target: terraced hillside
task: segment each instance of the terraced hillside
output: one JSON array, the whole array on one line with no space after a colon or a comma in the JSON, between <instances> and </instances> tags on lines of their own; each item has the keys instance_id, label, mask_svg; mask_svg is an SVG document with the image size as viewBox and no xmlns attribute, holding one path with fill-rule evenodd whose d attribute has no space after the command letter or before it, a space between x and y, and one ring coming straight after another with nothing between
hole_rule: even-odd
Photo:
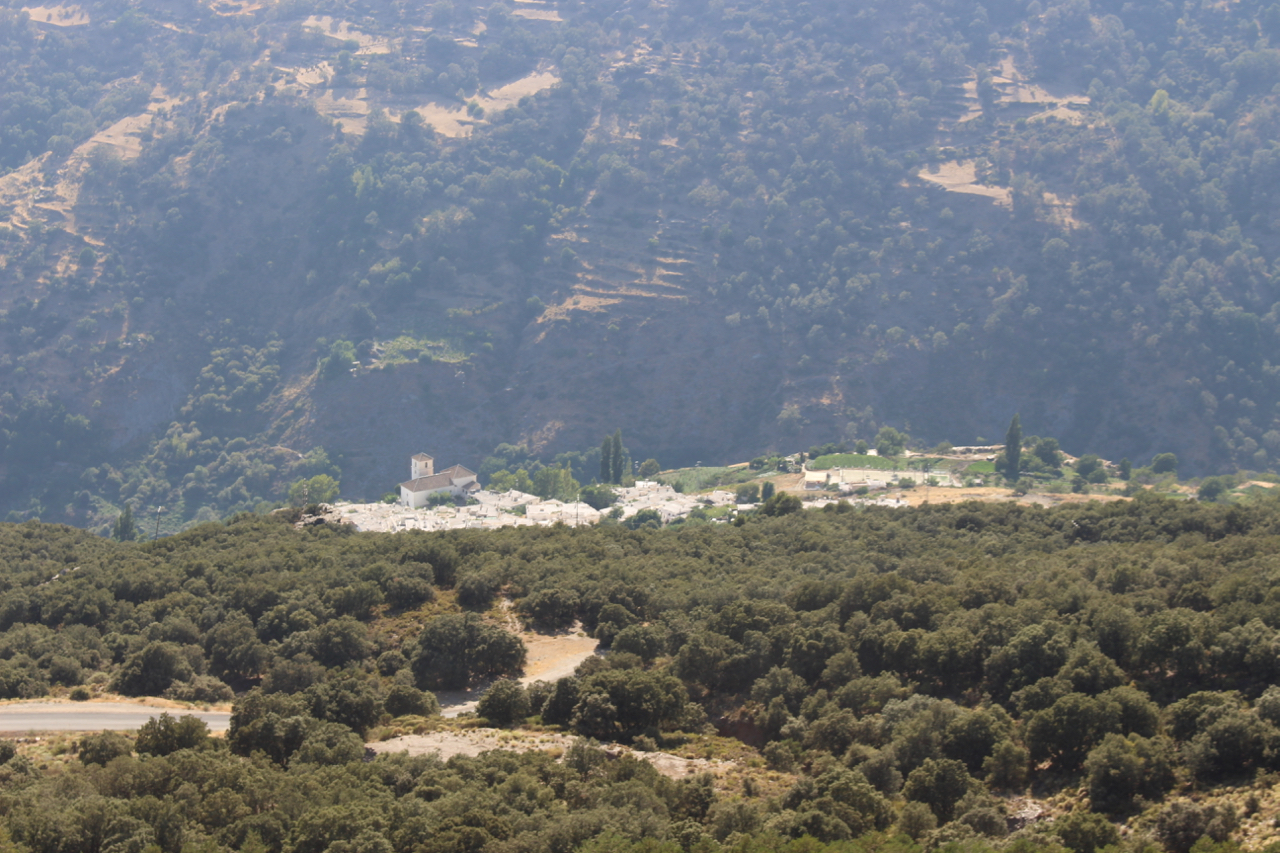
<instances>
[{"instance_id":1,"label":"terraced hillside","mask_svg":"<svg viewBox=\"0 0 1280 853\"><path fill-rule=\"evenodd\" d=\"M846 4L656 2L373 3L216 1L213 5L92 3L0 12L0 375L4 512L104 528L127 505L159 516L162 530L283 499L298 482L332 477L348 497L378 498L403 476L404 457L419 450L474 466L497 442L525 443L535 454L587 447L621 424L635 453L671 464L750 457L770 448L869 436L888 423L926 442L993 440L1016 410L1031 433L1058 436L1068 450L1139 459L1175 450L1186 472L1275 468L1280 442L1274 365L1277 200L1271 194L1279 55L1269 47L1275 17L1258 3L1140 9L1115 2Z\"/></svg>"}]
</instances>

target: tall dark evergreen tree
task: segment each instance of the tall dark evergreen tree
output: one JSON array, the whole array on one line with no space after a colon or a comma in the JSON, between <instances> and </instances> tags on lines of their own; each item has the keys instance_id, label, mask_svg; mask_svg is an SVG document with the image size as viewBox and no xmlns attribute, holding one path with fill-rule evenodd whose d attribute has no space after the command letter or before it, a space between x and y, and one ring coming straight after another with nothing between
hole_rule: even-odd
<instances>
[{"instance_id":1,"label":"tall dark evergreen tree","mask_svg":"<svg viewBox=\"0 0 1280 853\"><path fill-rule=\"evenodd\" d=\"M1023 435L1019 415L1015 414L1012 419L1005 438L1005 477L1011 481L1016 481L1020 473L1020 461Z\"/></svg>"},{"instance_id":2,"label":"tall dark evergreen tree","mask_svg":"<svg viewBox=\"0 0 1280 853\"><path fill-rule=\"evenodd\" d=\"M126 503L124 509L117 519L113 527L112 538L118 541L132 541L136 539L137 535L137 530L135 521L134 521L130 504Z\"/></svg>"},{"instance_id":3,"label":"tall dark evergreen tree","mask_svg":"<svg viewBox=\"0 0 1280 853\"><path fill-rule=\"evenodd\" d=\"M601 448L600 467L600 473L599 478L600 482L606 484L614 482L612 463L613 465L612 443L613 439L611 435L606 435L602 442Z\"/></svg>"},{"instance_id":4,"label":"tall dark evergreen tree","mask_svg":"<svg viewBox=\"0 0 1280 853\"><path fill-rule=\"evenodd\" d=\"M613 479L610 482L620 484L626 474L626 462L622 442L621 429L619 428L612 437L611 456L611 471Z\"/></svg>"}]
</instances>

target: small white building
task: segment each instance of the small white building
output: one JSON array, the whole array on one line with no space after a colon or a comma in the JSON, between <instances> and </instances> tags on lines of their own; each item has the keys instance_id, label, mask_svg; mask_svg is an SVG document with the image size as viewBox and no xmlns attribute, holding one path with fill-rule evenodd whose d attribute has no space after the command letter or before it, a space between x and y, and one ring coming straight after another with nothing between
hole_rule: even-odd
<instances>
[{"instance_id":1,"label":"small white building","mask_svg":"<svg viewBox=\"0 0 1280 853\"><path fill-rule=\"evenodd\" d=\"M830 471L814 471L806 470L804 475L803 488L806 490L824 490L830 481Z\"/></svg>"},{"instance_id":2,"label":"small white building","mask_svg":"<svg viewBox=\"0 0 1280 853\"><path fill-rule=\"evenodd\" d=\"M462 466L456 465L444 470L437 474L434 470L434 459L423 452L411 457L411 479L400 484L401 503L411 508L421 508L426 506L432 495L446 493L456 498L466 496L480 489L476 474Z\"/></svg>"}]
</instances>

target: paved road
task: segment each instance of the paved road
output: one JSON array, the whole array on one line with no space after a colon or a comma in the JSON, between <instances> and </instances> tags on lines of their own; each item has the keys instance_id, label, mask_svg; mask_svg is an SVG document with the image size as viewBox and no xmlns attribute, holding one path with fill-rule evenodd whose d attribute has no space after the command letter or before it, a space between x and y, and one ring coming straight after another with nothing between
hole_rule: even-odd
<instances>
[{"instance_id":1,"label":"paved road","mask_svg":"<svg viewBox=\"0 0 1280 853\"><path fill-rule=\"evenodd\" d=\"M133 730L139 728L151 719L166 711L175 717L191 714L205 721L211 731L226 731L229 725L230 713L157 708L137 703L107 703L101 702L79 703L22 702L0 706L0 732L55 731L63 732L70 731Z\"/></svg>"}]
</instances>

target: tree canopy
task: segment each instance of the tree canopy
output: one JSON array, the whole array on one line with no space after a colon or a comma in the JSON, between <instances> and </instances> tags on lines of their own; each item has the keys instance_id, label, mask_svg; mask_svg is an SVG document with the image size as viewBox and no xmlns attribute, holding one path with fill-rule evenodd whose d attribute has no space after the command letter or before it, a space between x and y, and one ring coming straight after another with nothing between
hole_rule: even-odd
<instances>
[{"instance_id":1,"label":"tree canopy","mask_svg":"<svg viewBox=\"0 0 1280 853\"><path fill-rule=\"evenodd\" d=\"M282 849L313 833L337 801L363 804L332 831L385 840L394 850L410 843L407 813L439 829L460 814L449 803L488 804L476 831L537 846L583 820L581 841L653 814L644 837L770 838L871 839L894 824L926 842L968 832L995 839L1007 833L1001 791L1086 787L1095 816L1019 829L1029 843L1085 843L1122 817L1174 850L1203 835L1223 839L1234 831L1227 812L1177 797L1180 779L1210 791L1279 769L1271 746L1280 736L1276 607L1266 591L1276 578L1276 500L1230 505L1142 496L1133 500L1046 508L1000 503L932 505L910 510L834 505L825 510L761 512L738 526L691 521L671 528L532 528L368 535L324 524L295 528L296 513L239 517L154 542L115 542L51 524L0 525L0 689L10 698L102 685L196 701L221 701L238 691L226 744L189 719L160 716L133 740L110 734L84 738L79 754L85 782L122 813L143 778L173 778L147 796L198 803L172 825L163 809L140 812L119 830L142 839L182 827L230 847L251 833ZM652 750L715 743L779 776L745 771L740 785L785 784L767 798L723 784L667 780L629 758L607 763L583 743L558 764L540 753L448 761L383 757L364 765L363 739L385 725L438 711L426 689L484 684L500 677L481 703L486 719L515 727L529 719L573 734ZM526 653L518 638L485 612L501 589L518 615L546 629L576 622L611 649L554 683L518 684ZM36 850L52 813L64 838L95 831L55 777L17 770L19 755L0 776L12 838ZM284 797L306 788L305 802L266 823L251 809L213 808L230 795ZM441 589L438 596L393 606L385 598L407 576ZM624 807L580 799L570 780L592 780L601 797L630 779ZM492 591L469 606L461 594L472 586ZM207 778L197 794L179 792L181 784ZM507 809L516 788L532 798Z\"/></svg>"}]
</instances>

